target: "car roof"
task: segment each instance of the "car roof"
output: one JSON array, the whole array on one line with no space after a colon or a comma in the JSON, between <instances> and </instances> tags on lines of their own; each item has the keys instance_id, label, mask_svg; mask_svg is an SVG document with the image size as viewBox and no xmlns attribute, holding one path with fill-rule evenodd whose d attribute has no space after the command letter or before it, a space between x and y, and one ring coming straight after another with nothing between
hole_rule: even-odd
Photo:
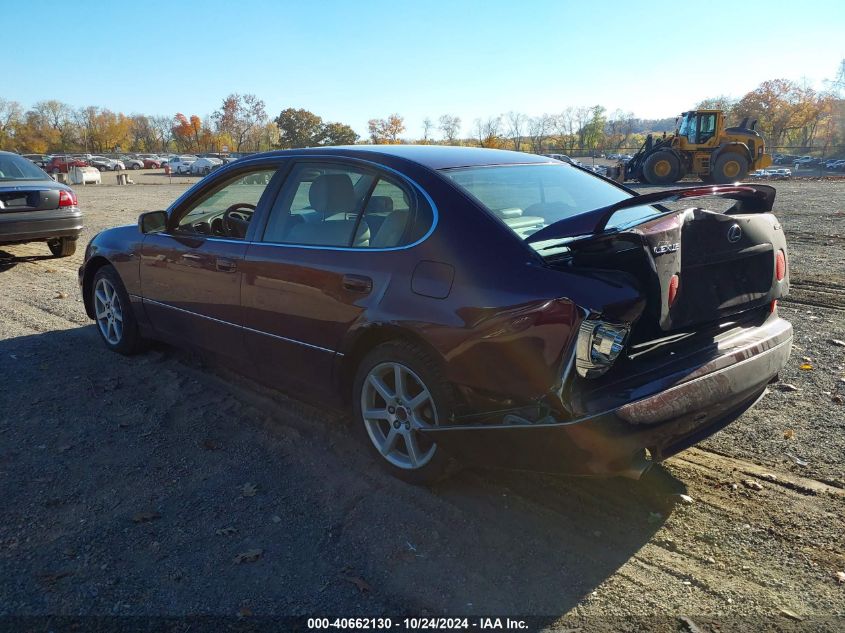
<instances>
[{"instance_id":1,"label":"car roof","mask_svg":"<svg viewBox=\"0 0 845 633\"><path fill-rule=\"evenodd\" d=\"M255 158L262 156L286 156L333 155L360 158L393 157L410 161L435 170L461 167L529 163L550 163L554 160L544 156L520 152L505 150L435 145L355 145L347 146L318 147L290 150L282 150L249 156Z\"/></svg>"}]
</instances>

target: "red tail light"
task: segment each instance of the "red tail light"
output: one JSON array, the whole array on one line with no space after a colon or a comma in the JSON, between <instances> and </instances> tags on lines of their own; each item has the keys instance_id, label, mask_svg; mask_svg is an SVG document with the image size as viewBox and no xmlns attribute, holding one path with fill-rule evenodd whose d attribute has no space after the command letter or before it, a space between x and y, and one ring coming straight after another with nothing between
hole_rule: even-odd
<instances>
[{"instance_id":1,"label":"red tail light","mask_svg":"<svg viewBox=\"0 0 845 633\"><path fill-rule=\"evenodd\" d=\"M776 311L777 305L777 300L772 300L770 304L770 313L774 313Z\"/></svg>"},{"instance_id":2,"label":"red tail light","mask_svg":"<svg viewBox=\"0 0 845 633\"><path fill-rule=\"evenodd\" d=\"M59 207L77 206L78 202L76 194L71 191L64 190L60 190L59 195Z\"/></svg>"},{"instance_id":3,"label":"red tail light","mask_svg":"<svg viewBox=\"0 0 845 633\"><path fill-rule=\"evenodd\" d=\"M776 280L781 281L785 278L786 267L785 254L783 250L779 250L776 256Z\"/></svg>"},{"instance_id":4,"label":"red tail light","mask_svg":"<svg viewBox=\"0 0 845 633\"><path fill-rule=\"evenodd\" d=\"M670 280L668 291L668 307L672 306L676 298L679 286L679 276L675 273Z\"/></svg>"}]
</instances>

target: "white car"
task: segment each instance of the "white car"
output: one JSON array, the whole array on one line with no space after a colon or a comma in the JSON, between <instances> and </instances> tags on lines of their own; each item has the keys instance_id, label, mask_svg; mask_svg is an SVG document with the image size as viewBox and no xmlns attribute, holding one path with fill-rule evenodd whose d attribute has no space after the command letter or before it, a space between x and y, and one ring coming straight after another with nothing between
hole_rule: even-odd
<instances>
[{"instance_id":1,"label":"white car","mask_svg":"<svg viewBox=\"0 0 845 633\"><path fill-rule=\"evenodd\" d=\"M215 169L224 164L221 159L210 157L202 157L190 165L190 174L199 174L204 175L208 174Z\"/></svg>"},{"instance_id":2,"label":"white car","mask_svg":"<svg viewBox=\"0 0 845 633\"><path fill-rule=\"evenodd\" d=\"M101 156L92 155L85 155L85 159L91 166L95 167L101 172L109 170L112 171L125 170L126 166L122 161Z\"/></svg>"},{"instance_id":3,"label":"white car","mask_svg":"<svg viewBox=\"0 0 845 633\"><path fill-rule=\"evenodd\" d=\"M175 157L169 161L170 170L174 173L179 174L187 174L191 172L191 167L198 159L198 157L191 155L182 155Z\"/></svg>"}]
</instances>

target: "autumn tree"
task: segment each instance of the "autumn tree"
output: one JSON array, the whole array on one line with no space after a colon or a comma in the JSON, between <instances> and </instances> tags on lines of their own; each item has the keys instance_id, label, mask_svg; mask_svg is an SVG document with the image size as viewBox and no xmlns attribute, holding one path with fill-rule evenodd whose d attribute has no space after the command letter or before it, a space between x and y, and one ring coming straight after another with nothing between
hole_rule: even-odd
<instances>
[{"instance_id":1,"label":"autumn tree","mask_svg":"<svg viewBox=\"0 0 845 633\"><path fill-rule=\"evenodd\" d=\"M148 117L153 136L154 134L156 151L166 152L174 135L172 121L168 116L157 115Z\"/></svg>"},{"instance_id":2,"label":"autumn tree","mask_svg":"<svg viewBox=\"0 0 845 633\"><path fill-rule=\"evenodd\" d=\"M321 131L321 145L351 145L356 143L360 136L353 130L351 126L342 123L332 122L323 124Z\"/></svg>"},{"instance_id":3,"label":"autumn tree","mask_svg":"<svg viewBox=\"0 0 845 633\"><path fill-rule=\"evenodd\" d=\"M696 105L696 110L709 109L725 111L726 116L730 117L737 103L737 99L724 95L720 95L720 96L704 99Z\"/></svg>"},{"instance_id":4,"label":"autumn tree","mask_svg":"<svg viewBox=\"0 0 845 633\"><path fill-rule=\"evenodd\" d=\"M460 117L452 115L445 114L440 116L438 120L439 124L439 128L442 133L447 144L454 144L460 133L461 127L461 121Z\"/></svg>"},{"instance_id":5,"label":"autumn tree","mask_svg":"<svg viewBox=\"0 0 845 633\"><path fill-rule=\"evenodd\" d=\"M321 144L323 133L323 122L321 117L305 109L286 108L275 120L279 130L279 146L283 148L298 148L315 146Z\"/></svg>"},{"instance_id":6,"label":"autumn tree","mask_svg":"<svg viewBox=\"0 0 845 633\"><path fill-rule=\"evenodd\" d=\"M509 111L505 116L507 128L507 135L512 141L514 150L519 151L521 147L526 126L527 118L524 114L514 111Z\"/></svg>"},{"instance_id":7,"label":"autumn tree","mask_svg":"<svg viewBox=\"0 0 845 633\"><path fill-rule=\"evenodd\" d=\"M820 120L830 109L831 104L826 96L817 94L812 88L800 86L794 82L784 79L764 81L759 87L745 95L737 104L734 113L735 117L747 117L758 120L758 126L771 146L783 145L797 143L805 147L810 146Z\"/></svg>"},{"instance_id":8,"label":"autumn tree","mask_svg":"<svg viewBox=\"0 0 845 633\"><path fill-rule=\"evenodd\" d=\"M12 149L13 147L16 128L21 124L23 112L22 106L17 102L0 98L0 149Z\"/></svg>"},{"instance_id":9,"label":"autumn tree","mask_svg":"<svg viewBox=\"0 0 845 633\"><path fill-rule=\"evenodd\" d=\"M608 118L605 127L605 133L604 146L616 149L620 149L627 146L632 133L635 119L633 113L627 112L617 109Z\"/></svg>"},{"instance_id":10,"label":"autumn tree","mask_svg":"<svg viewBox=\"0 0 845 633\"><path fill-rule=\"evenodd\" d=\"M429 144L432 140L432 131L434 128L434 122L428 117L424 117L422 126L423 128L423 133L422 144Z\"/></svg>"},{"instance_id":11,"label":"autumn tree","mask_svg":"<svg viewBox=\"0 0 845 633\"><path fill-rule=\"evenodd\" d=\"M195 115L188 117L181 113L177 113L173 121L172 128L172 133L175 140L180 151L200 151L202 147L203 133L203 129L202 122L199 116Z\"/></svg>"},{"instance_id":12,"label":"autumn tree","mask_svg":"<svg viewBox=\"0 0 845 633\"><path fill-rule=\"evenodd\" d=\"M500 137L501 117L497 116L484 119L479 118L475 120L474 127L474 136L480 147L487 148L501 148L502 142Z\"/></svg>"},{"instance_id":13,"label":"autumn tree","mask_svg":"<svg viewBox=\"0 0 845 633\"><path fill-rule=\"evenodd\" d=\"M581 149L594 149L603 145L606 120L605 114L606 110L603 106L597 105L590 108L590 116L580 133L581 139Z\"/></svg>"},{"instance_id":14,"label":"autumn tree","mask_svg":"<svg viewBox=\"0 0 845 633\"><path fill-rule=\"evenodd\" d=\"M395 113L390 115L385 119L371 119L368 123L368 128L371 140L373 144L395 144L399 142L399 135L405 131L404 118Z\"/></svg>"},{"instance_id":15,"label":"autumn tree","mask_svg":"<svg viewBox=\"0 0 845 633\"><path fill-rule=\"evenodd\" d=\"M547 114L545 114L528 119L528 133L532 151L535 153L543 153L544 144L553 127L554 122L554 118Z\"/></svg>"},{"instance_id":16,"label":"autumn tree","mask_svg":"<svg viewBox=\"0 0 845 633\"><path fill-rule=\"evenodd\" d=\"M211 118L214 122L218 133L225 135L233 143L235 151L241 151L245 144L249 142L255 147L256 139L260 137L267 119L264 102L253 94L243 94L232 93L224 99L220 108L212 114Z\"/></svg>"}]
</instances>

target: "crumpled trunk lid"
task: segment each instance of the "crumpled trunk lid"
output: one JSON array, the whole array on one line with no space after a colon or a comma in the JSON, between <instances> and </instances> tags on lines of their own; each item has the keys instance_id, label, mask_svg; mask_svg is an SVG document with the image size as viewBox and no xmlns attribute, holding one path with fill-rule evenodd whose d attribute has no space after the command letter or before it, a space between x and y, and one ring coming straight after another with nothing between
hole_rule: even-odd
<instances>
[{"instance_id":1,"label":"crumpled trunk lid","mask_svg":"<svg viewBox=\"0 0 845 633\"><path fill-rule=\"evenodd\" d=\"M651 279L644 280L654 295L649 298L649 307L661 331L670 331L698 324L716 321L733 314L767 304L787 294L789 281L786 273L781 281L776 280L776 254L786 249L783 231L774 214L726 214L700 209L690 209L673 213L632 229L631 233L640 238L644 257L651 271ZM670 289L677 274L674 301L670 302Z\"/></svg>"},{"instance_id":2,"label":"crumpled trunk lid","mask_svg":"<svg viewBox=\"0 0 845 633\"><path fill-rule=\"evenodd\" d=\"M634 276L647 300L647 306L637 325L640 335L665 333L696 325L718 321L735 314L766 305L788 293L789 283L787 267L781 280L777 279L777 259L779 251L786 259L786 243L782 227L770 210L775 195L771 187L747 187L755 192L747 199L743 198L742 186L730 188L708 188L707 192L725 191L740 202L724 213L695 208L678 211L664 211L650 220L624 230L603 230L612 213L595 214L601 219L594 235L582 235L569 244L570 254L560 264L579 269L622 271ZM633 207L637 200L665 195L667 200L701 196L678 195L687 189L635 197L622 205ZM556 230L562 235L567 227L561 226Z\"/></svg>"}]
</instances>

